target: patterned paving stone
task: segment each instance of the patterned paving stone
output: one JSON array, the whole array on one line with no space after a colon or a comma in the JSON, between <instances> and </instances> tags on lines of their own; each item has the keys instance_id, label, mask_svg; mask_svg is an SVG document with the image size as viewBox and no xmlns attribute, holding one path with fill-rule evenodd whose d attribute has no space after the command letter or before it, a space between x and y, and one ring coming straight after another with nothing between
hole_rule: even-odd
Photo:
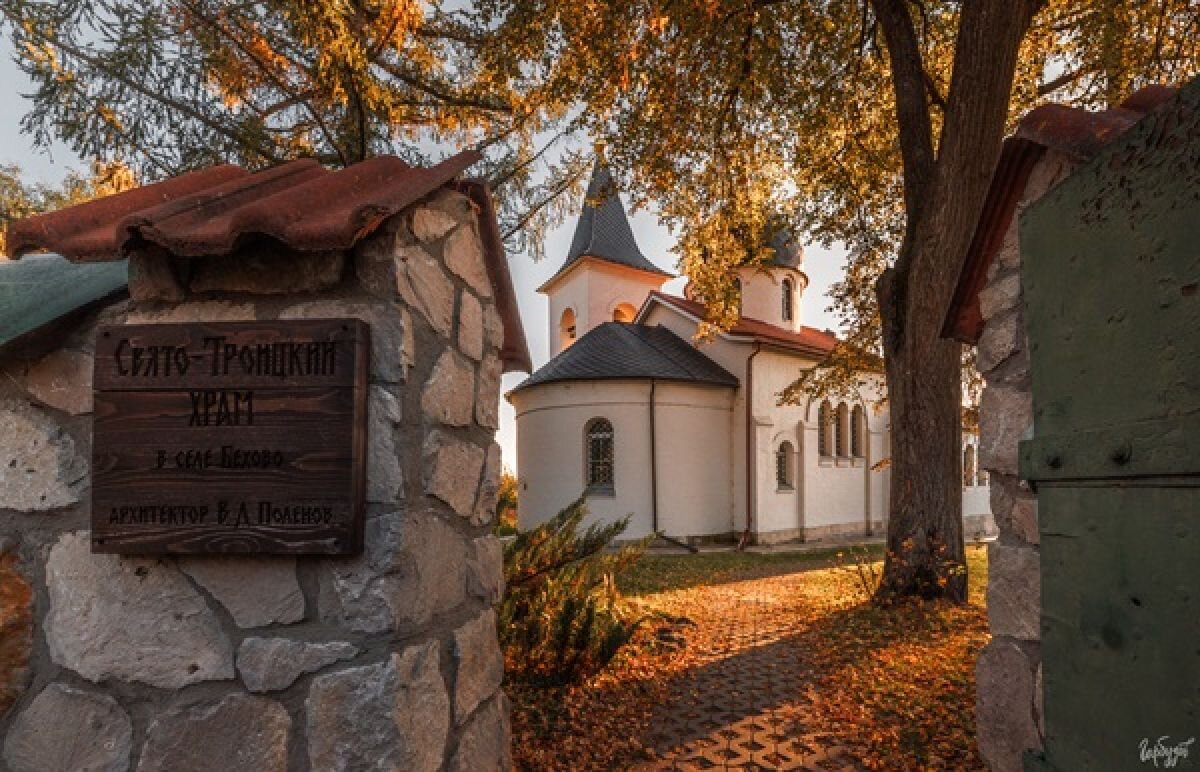
<instances>
[{"instance_id":1,"label":"patterned paving stone","mask_svg":"<svg viewBox=\"0 0 1200 772\"><path fill-rule=\"evenodd\" d=\"M655 760L636 766L636 770L798 770L804 772L860 772L859 764L831 739L811 733L806 726L805 660L797 636L803 623L790 605L797 594L786 586L797 578L783 576L737 583L711 593L704 609L692 620L697 627L688 633L688 646L696 653L696 664L674 690L674 698L656 709L646 733L646 745L654 750Z\"/></svg>"}]
</instances>

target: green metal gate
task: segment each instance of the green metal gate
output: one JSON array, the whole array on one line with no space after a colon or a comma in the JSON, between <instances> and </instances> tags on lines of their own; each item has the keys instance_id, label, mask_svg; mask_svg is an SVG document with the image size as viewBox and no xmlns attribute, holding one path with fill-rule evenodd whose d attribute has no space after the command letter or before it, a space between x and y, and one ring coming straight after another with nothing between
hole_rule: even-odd
<instances>
[{"instance_id":1,"label":"green metal gate","mask_svg":"<svg viewBox=\"0 0 1200 772\"><path fill-rule=\"evenodd\" d=\"M1200 82L1194 82L1022 214L1020 222L1027 323L1032 364L1035 434L1021 446L1021 473L1037 488L1041 536L1042 628L1045 752L1027 757L1026 770L1081 770L1200 769Z\"/></svg>"}]
</instances>

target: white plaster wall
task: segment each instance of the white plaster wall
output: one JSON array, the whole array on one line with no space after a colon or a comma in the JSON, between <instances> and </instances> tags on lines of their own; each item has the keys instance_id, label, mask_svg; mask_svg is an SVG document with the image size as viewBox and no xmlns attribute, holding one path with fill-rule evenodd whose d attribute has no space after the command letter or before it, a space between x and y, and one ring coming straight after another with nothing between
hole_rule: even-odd
<instances>
[{"instance_id":1,"label":"white plaster wall","mask_svg":"<svg viewBox=\"0 0 1200 772\"><path fill-rule=\"evenodd\" d=\"M659 526L666 534L679 538L697 535L727 534L734 530L732 515L733 498L731 433L734 422L733 389L707 386L658 382L656 399L659 494Z\"/></svg>"},{"instance_id":2,"label":"white plaster wall","mask_svg":"<svg viewBox=\"0 0 1200 772\"><path fill-rule=\"evenodd\" d=\"M614 495L589 495L590 514L585 523L608 522L632 513L633 518L623 538L638 538L652 532L649 380L624 380L545 384L509 396L516 410L519 480L519 525L524 530L546 521L574 499L584 490L584 428L591 419L603 416L614 425ZM675 537L729 532L729 502L732 494L729 452L732 405L732 389L658 382L656 397L660 529Z\"/></svg>"},{"instance_id":3,"label":"white plaster wall","mask_svg":"<svg viewBox=\"0 0 1200 772\"><path fill-rule=\"evenodd\" d=\"M576 315L576 340L600 324L613 320L613 312L619 304L627 303L638 309L651 291L659 289L668 277L622 267L599 260L585 258L546 290L549 301L549 331L550 355L554 356L562 350L559 325L563 311L567 308L573 309Z\"/></svg>"},{"instance_id":4,"label":"white plaster wall","mask_svg":"<svg viewBox=\"0 0 1200 772\"><path fill-rule=\"evenodd\" d=\"M803 293L807 284L807 277L801 271L780 267L773 267L769 269L744 268L739 271L739 278L742 284L742 315L751 318L767 322L792 331L798 331L802 328L801 315ZM788 321L783 318L782 283L785 278L791 278L794 289L792 320Z\"/></svg>"}]
</instances>

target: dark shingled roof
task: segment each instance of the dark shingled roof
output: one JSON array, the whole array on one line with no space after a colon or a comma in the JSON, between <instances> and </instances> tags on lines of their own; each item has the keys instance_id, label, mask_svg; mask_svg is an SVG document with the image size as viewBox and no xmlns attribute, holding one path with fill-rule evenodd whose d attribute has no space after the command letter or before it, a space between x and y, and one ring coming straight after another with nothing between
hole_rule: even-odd
<instances>
[{"instance_id":1,"label":"dark shingled roof","mask_svg":"<svg viewBox=\"0 0 1200 772\"><path fill-rule=\"evenodd\" d=\"M631 379L655 379L709 384L736 388L738 379L664 326L653 327L615 322L607 322L596 327L559 354L513 390L518 391L542 384L565 381Z\"/></svg>"},{"instance_id":2,"label":"dark shingled roof","mask_svg":"<svg viewBox=\"0 0 1200 772\"><path fill-rule=\"evenodd\" d=\"M0 261L0 347L59 319L125 294L127 283L127 262L123 261L91 264L75 264L58 255L44 254L17 261Z\"/></svg>"},{"instance_id":3,"label":"dark shingled roof","mask_svg":"<svg viewBox=\"0 0 1200 772\"><path fill-rule=\"evenodd\" d=\"M582 258L588 256L667 277L674 276L654 265L640 251L611 174L603 164L597 164L592 175L567 258L561 267L546 284L563 274Z\"/></svg>"},{"instance_id":4,"label":"dark shingled roof","mask_svg":"<svg viewBox=\"0 0 1200 772\"><path fill-rule=\"evenodd\" d=\"M769 242L774 251L774 256L770 262L775 265L798 270L803 260L803 249L800 241L793 236L789 230L780 228L775 231Z\"/></svg>"}]
</instances>

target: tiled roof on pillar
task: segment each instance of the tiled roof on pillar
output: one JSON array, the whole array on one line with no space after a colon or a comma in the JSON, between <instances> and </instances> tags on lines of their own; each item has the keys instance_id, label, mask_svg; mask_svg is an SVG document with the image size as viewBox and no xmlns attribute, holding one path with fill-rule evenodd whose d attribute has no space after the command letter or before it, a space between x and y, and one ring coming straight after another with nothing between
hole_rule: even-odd
<instances>
[{"instance_id":1,"label":"tiled roof on pillar","mask_svg":"<svg viewBox=\"0 0 1200 772\"><path fill-rule=\"evenodd\" d=\"M545 286L563 274L586 256L666 277L674 276L655 266L640 251L611 173L603 163L597 163L592 175L566 260Z\"/></svg>"},{"instance_id":2,"label":"tiled roof on pillar","mask_svg":"<svg viewBox=\"0 0 1200 772\"><path fill-rule=\"evenodd\" d=\"M298 252L351 249L389 218L442 187L451 187L470 197L477 207L488 275L494 287L497 309L504 321L505 337L501 352L507 371L532 369L514 291L487 184L458 179L480 156L469 150L428 168L413 167L396 157L376 157L333 171L308 158L253 172L231 165L210 168L13 223L6 236L14 258L39 249L57 253L76 264L123 260L136 250L154 246L181 257L200 258L227 255L250 243L273 242Z\"/></svg>"},{"instance_id":3,"label":"tiled roof on pillar","mask_svg":"<svg viewBox=\"0 0 1200 772\"><path fill-rule=\"evenodd\" d=\"M943 325L942 336L974 345L984 330L978 295L985 286L988 269L1000 248L1034 168L1049 149L1079 163L1088 160L1140 120L1144 115L1175 96L1179 89L1158 85L1141 88L1116 107L1096 112L1059 104L1045 104L1030 111L1020 121L1015 132L1004 141L972 240L963 261L957 285Z\"/></svg>"}]
</instances>

